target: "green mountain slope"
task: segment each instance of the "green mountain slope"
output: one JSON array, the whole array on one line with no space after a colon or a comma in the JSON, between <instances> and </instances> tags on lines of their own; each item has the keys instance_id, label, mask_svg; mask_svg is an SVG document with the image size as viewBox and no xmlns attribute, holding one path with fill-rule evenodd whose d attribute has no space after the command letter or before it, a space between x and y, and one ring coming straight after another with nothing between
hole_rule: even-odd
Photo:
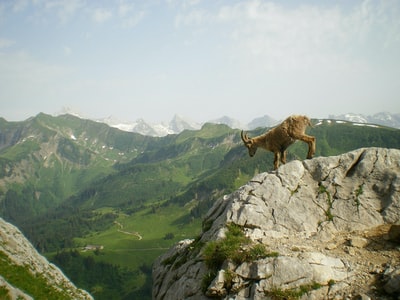
<instances>
[{"instance_id":1,"label":"green mountain slope","mask_svg":"<svg viewBox=\"0 0 400 300\"><path fill-rule=\"evenodd\" d=\"M150 299L149 289L151 284L149 275L152 261L178 240L195 237L200 231L202 217L217 198L236 189L257 173L272 170L273 154L261 150L251 159L240 139L240 132L224 125L206 124L199 130L185 132L160 138L152 138L111 128L106 125L66 115L53 117L41 114L25 122L11 123L0 119L0 215L18 225L38 249L54 259L79 286L96 293L96 299L107 299L107 295L113 294L118 299L137 297ZM377 147L400 148L400 130L390 128L370 126L359 126L348 122L314 121L315 126L307 131L317 138L317 156L335 155L362 147ZM119 283L109 286L107 282L92 279L97 268L115 268L115 277L107 279ZM289 149L288 160L306 158L307 146L299 141ZM103 246L103 250L81 252L82 247L89 244ZM251 136L263 133L266 129L262 128L249 132ZM89 268L79 269L83 264Z\"/></svg>"},{"instance_id":2,"label":"green mountain slope","mask_svg":"<svg viewBox=\"0 0 400 300\"><path fill-rule=\"evenodd\" d=\"M7 122L3 119L0 123L0 199L2 203L0 210L1 215L16 224L20 224L24 220L44 212L49 208L55 206L94 180L98 179L115 172L113 166L116 161L128 161L146 148L147 143L153 139L136 134L123 132L103 124L81 119L68 115L53 117L43 114L39 115L24 122Z\"/></svg>"}]
</instances>

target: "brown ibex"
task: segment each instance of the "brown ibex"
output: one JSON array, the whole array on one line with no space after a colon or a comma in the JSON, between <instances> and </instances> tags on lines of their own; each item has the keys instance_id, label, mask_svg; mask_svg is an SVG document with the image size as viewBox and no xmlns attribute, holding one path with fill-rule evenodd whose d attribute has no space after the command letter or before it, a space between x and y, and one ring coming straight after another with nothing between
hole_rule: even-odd
<instances>
[{"instance_id":1,"label":"brown ibex","mask_svg":"<svg viewBox=\"0 0 400 300\"><path fill-rule=\"evenodd\" d=\"M274 169L278 169L280 160L284 165L286 162L286 149L297 140L300 140L308 144L308 151L307 158L312 158L315 152L316 144L316 138L305 134L305 131L308 126L312 126L310 119L306 116L292 115L285 120L279 125L271 129L264 134L250 139L242 130L241 135L244 145L248 148L249 154L252 158L255 154L258 147L263 148L274 153Z\"/></svg>"}]
</instances>

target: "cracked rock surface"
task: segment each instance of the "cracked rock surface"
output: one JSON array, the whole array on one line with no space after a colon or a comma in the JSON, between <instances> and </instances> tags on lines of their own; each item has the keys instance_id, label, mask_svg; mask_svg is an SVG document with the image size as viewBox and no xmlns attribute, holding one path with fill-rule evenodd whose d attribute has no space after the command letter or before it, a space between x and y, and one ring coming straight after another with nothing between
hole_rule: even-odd
<instances>
[{"instance_id":1,"label":"cracked rock surface","mask_svg":"<svg viewBox=\"0 0 400 300\"><path fill-rule=\"evenodd\" d=\"M292 161L272 172L258 174L248 183L233 193L220 198L209 211L204 221L205 227L200 239L183 241L157 260L153 269L153 299L206 299L213 295L221 299L272 299L277 290L290 291L317 283L319 288L307 290L300 299L392 299L396 299L400 292L400 246L397 235L400 216L400 149L362 148L337 156L316 158L303 161ZM204 244L225 238L227 225L232 223L239 225L254 244L263 244L270 251L279 255L236 264L227 259L208 287L204 287L205 278L211 275L203 256Z\"/></svg>"}]
</instances>

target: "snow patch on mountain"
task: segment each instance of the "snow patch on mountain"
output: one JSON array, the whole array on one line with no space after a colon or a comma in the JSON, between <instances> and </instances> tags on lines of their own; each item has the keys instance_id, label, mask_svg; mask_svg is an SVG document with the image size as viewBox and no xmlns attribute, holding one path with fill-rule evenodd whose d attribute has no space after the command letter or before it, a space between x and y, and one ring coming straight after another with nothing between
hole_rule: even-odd
<instances>
[{"instance_id":1,"label":"snow patch on mountain","mask_svg":"<svg viewBox=\"0 0 400 300\"><path fill-rule=\"evenodd\" d=\"M160 137L172 134L177 134L185 130L199 130L205 123L220 124L224 124L234 129L238 129L251 130L260 127L270 127L276 125L278 121L266 115L262 117L255 119L249 123L245 124L236 119L226 116L208 121L203 123L199 123L179 115L175 115L169 123L161 122L163 123L151 123L141 119L134 122L122 122L114 118L110 117L98 120L97 121L105 123L110 126L124 131L135 132L143 135L156 136Z\"/></svg>"},{"instance_id":2,"label":"snow patch on mountain","mask_svg":"<svg viewBox=\"0 0 400 300\"><path fill-rule=\"evenodd\" d=\"M135 132L144 135L153 136L157 136L162 137L171 134L176 134L181 132L184 130L196 130L200 129L202 124L194 122L183 117L176 114L169 123L152 123L148 122L143 119L139 119L133 122L122 122L116 119L111 117L105 119L97 120L107 124L112 127L117 128L124 131Z\"/></svg>"},{"instance_id":3,"label":"snow patch on mountain","mask_svg":"<svg viewBox=\"0 0 400 300\"><path fill-rule=\"evenodd\" d=\"M112 116L106 118L94 120L104 123L112 127L117 128L123 131L133 132L149 136L162 137L171 134L178 134L185 130L199 130L205 123L224 124L234 129L252 130L258 128L273 127L283 120L277 120L267 115L256 118L246 124L236 119L226 116L201 123L196 122L180 115L176 114L170 122L152 123L141 118L135 121L131 122L122 121ZM400 128L400 113L381 112L370 116L366 116L362 114L352 113L337 115L329 115L328 119L335 120L336 123L343 122L351 122L359 124L371 124L371 126L381 125L396 128ZM85 118L79 113L74 112L69 108L63 108L61 113L67 113L81 118Z\"/></svg>"},{"instance_id":4,"label":"snow patch on mountain","mask_svg":"<svg viewBox=\"0 0 400 300\"><path fill-rule=\"evenodd\" d=\"M140 119L132 123L117 122L111 118L101 120L110 126L115 127L121 130L139 133L144 135L157 136L161 137L170 134L177 134L185 130L199 130L204 123L198 123L178 115L175 115L169 123L163 123L153 124ZM342 122L351 122L359 124L373 124L369 126L381 125L396 128L400 128L400 114L393 114L385 112L381 112L370 116L365 116L361 114L350 113L339 115L331 115L328 117L337 123ZM252 121L246 124L228 116L224 116L220 118L208 121L208 123L220 124L224 124L234 129L251 130L262 127L272 127L277 125L282 120L277 120L265 114L264 116L253 119Z\"/></svg>"},{"instance_id":5,"label":"snow patch on mountain","mask_svg":"<svg viewBox=\"0 0 400 300\"><path fill-rule=\"evenodd\" d=\"M396 128L400 128L400 114L398 113L381 112L373 115L366 116L362 114L350 113L339 115L330 115L329 118L339 120L344 120L356 123L363 124L370 123L385 126Z\"/></svg>"}]
</instances>

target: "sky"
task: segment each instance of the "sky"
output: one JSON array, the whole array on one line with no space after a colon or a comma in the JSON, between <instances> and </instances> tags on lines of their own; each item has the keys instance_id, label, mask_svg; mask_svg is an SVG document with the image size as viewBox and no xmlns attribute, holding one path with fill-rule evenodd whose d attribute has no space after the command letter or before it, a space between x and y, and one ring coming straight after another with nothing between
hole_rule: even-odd
<instances>
[{"instance_id":1,"label":"sky","mask_svg":"<svg viewBox=\"0 0 400 300\"><path fill-rule=\"evenodd\" d=\"M10 121L24 120L41 112L55 114L66 108L90 118L113 117L127 122L142 118L150 122L170 121L176 113L199 123L228 115L245 123L265 114L279 120L291 114L305 114L311 117L320 118L352 112L370 115L380 112L400 113L400 0L369 1L347 0L338 1L318 0L311 1L213 0L145 0L139 1L117 0L0 0L0 116Z\"/></svg>"}]
</instances>

